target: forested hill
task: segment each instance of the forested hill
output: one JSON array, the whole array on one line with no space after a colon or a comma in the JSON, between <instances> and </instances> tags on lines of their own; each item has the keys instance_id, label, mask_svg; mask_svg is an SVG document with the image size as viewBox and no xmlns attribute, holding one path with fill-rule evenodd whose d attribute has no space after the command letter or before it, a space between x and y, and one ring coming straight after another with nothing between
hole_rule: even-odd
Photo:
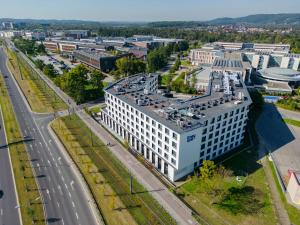
<instances>
[{"instance_id":1,"label":"forested hill","mask_svg":"<svg viewBox=\"0 0 300 225\"><path fill-rule=\"evenodd\" d=\"M264 25L283 25L300 26L300 13L292 14L286 13L288 14L259 14L236 18L219 18L205 22L208 24L215 25L220 25L239 24L243 24Z\"/></svg>"}]
</instances>

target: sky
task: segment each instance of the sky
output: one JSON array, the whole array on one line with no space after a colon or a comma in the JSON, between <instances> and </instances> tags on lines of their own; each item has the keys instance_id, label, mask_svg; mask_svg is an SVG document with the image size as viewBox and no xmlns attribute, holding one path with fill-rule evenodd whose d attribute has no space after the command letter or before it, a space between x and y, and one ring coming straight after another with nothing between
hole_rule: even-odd
<instances>
[{"instance_id":1,"label":"sky","mask_svg":"<svg viewBox=\"0 0 300 225\"><path fill-rule=\"evenodd\" d=\"M100 21L159 21L166 20L170 21L175 20L187 20L202 21L222 17L236 17L262 13L300 13L299 0L0 0L0 18L45 19L70 19Z\"/></svg>"}]
</instances>

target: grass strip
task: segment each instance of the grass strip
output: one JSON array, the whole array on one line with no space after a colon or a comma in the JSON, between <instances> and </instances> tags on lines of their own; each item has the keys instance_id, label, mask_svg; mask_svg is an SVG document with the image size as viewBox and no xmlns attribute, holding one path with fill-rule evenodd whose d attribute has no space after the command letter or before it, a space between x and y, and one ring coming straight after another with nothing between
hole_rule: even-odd
<instances>
[{"instance_id":1,"label":"grass strip","mask_svg":"<svg viewBox=\"0 0 300 225\"><path fill-rule=\"evenodd\" d=\"M283 121L288 124L295 126L300 127L300 121L292 119L286 118L284 118Z\"/></svg>"},{"instance_id":2,"label":"grass strip","mask_svg":"<svg viewBox=\"0 0 300 225\"><path fill-rule=\"evenodd\" d=\"M49 113L53 112L67 109L67 106L45 82L39 76L29 64L21 57L15 52L7 48L7 54L9 58L9 62L8 65L11 71L28 102L31 108L34 112L43 113Z\"/></svg>"},{"instance_id":3,"label":"grass strip","mask_svg":"<svg viewBox=\"0 0 300 225\"><path fill-rule=\"evenodd\" d=\"M0 103L3 115L4 122L10 154L16 185L20 206L22 216L22 220L24 225L31 224L33 220L36 224L45 224L45 221L43 207L43 202L40 200L34 200L40 197L40 195L34 174L31 166L31 162L29 156L27 152L24 144L20 141L23 137L20 131L19 125L16 118L7 89L4 82L2 74L0 77Z\"/></svg>"},{"instance_id":4,"label":"grass strip","mask_svg":"<svg viewBox=\"0 0 300 225\"><path fill-rule=\"evenodd\" d=\"M126 169L113 155L104 143L95 135L91 131L80 118L73 114L69 116L58 119L52 126L52 127L81 171L87 181L102 212L107 224L117 224L112 221L111 211L106 209L112 200L108 199L107 193L102 189L108 188L110 195L115 196L115 202L118 202L116 207L111 207L116 211L128 211L136 224L164 224L169 225L177 223L172 218L152 196L148 191L133 178L132 179L133 194L130 194L130 174ZM125 224L129 224L125 220ZM105 188L103 187L105 183Z\"/></svg>"}]
</instances>

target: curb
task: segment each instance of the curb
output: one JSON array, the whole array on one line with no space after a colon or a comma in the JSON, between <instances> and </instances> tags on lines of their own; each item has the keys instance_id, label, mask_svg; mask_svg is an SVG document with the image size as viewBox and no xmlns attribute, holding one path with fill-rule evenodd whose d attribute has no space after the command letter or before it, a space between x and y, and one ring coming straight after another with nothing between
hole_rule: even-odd
<instances>
[{"instance_id":1,"label":"curb","mask_svg":"<svg viewBox=\"0 0 300 225\"><path fill-rule=\"evenodd\" d=\"M98 224L105 224L103 219L98 210L97 203L96 205L95 200L87 184L86 183L84 178L79 170L76 165L66 151L65 148L53 130L51 126L52 122L48 124L47 128L51 136L57 145L58 148L61 152L66 161L70 164L73 173L74 173L78 180L82 189L83 189L87 199L89 203L90 208L94 217Z\"/></svg>"}]
</instances>

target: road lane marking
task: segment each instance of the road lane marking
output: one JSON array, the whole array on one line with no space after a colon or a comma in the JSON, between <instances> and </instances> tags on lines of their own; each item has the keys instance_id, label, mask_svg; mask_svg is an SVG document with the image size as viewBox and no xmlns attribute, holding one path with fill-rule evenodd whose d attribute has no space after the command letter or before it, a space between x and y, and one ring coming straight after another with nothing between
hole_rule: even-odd
<instances>
[{"instance_id":1,"label":"road lane marking","mask_svg":"<svg viewBox=\"0 0 300 225\"><path fill-rule=\"evenodd\" d=\"M61 195L63 195L63 193L61 189L61 186L59 184L58 187L57 187Z\"/></svg>"},{"instance_id":2,"label":"road lane marking","mask_svg":"<svg viewBox=\"0 0 300 225\"><path fill-rule=\"evenodd\" d=\"M1 217L3 214L3 209L1 209L0 211Z\"/></svg>"},{"instance_id":3,"label":"road lane marking","mask_svg":"<svg viewBox=\"0 0 300 225\"><path fill-rule=\"evenodd\" d=\"M57 204L58 208L60 208L60 205L58 201Z\"/></svg>"},{"instance_id":4,"label":"road lane marking","mask_svg":"<svg viewBox=\"0 0 300 225\"><path fill-rule=\"evenodd\" d=\"M48 188L46 191L46 193L48 194L50 201L51 199L50 192Z\"/></svg>"},{"instance_id":5,"label":"road lane marking","mask_svg":"<svg viewBox=\"0 0 300 225\"><path fill-rule=\"evenodd\" d=\"M62 176L61 177L61 178L64 182L64 177Z\"/></svg>"},{"instance_id":6,"label":"road lane marking","mask_svg":"<svg viewBox=\"0 0 300 225\"><path fill-rule=\"evenodd\" d=\"M69 190L68 193L71 199L71 194Z\"/></svg>"},{"instance_id":7,"label":"road lane marking","mask_svg":"<svg viewBox=\"0 0 300 225\"><path fill-rule=\"evenodd\" d=\"M79 217L77 212L76 211L76 217L78 221L79 219Z\"/></svg>"},{"instance_id":8,"label":"road lane marking","mask_svg":"<svg viewBox=\"0 0 300 225\"><path fill-rule=\"evenodd\" d=\"M75 205L73 200L72 203L73 208L75 208Z\"/></svg>"}]
</instances>

